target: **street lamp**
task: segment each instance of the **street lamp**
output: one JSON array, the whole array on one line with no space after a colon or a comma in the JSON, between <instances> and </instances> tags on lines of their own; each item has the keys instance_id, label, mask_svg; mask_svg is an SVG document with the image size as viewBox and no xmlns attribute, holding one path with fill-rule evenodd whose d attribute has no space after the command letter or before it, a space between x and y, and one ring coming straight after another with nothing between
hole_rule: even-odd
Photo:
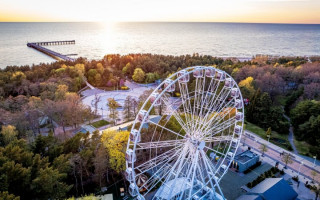
<instances>
[{"instance_id":1,"label":"street lamp","mask_svg":"<svg viewBox=\"0 0 320 200\"><path fill-rule=\"evenodd\" d=\"M100 108L102 112L102 120L104 118L103 111L103 107Z\"/></svg>"},{"instance_id":2,"label":"street lamp","mask_svg":"<svg viewBox=\"0 0 320 200\"><path fill-rule=\"evenodd\" d=\"M318 156L313 156L314 160L313 167L317 166L316 165L316 157Z\"/></svg>"},{"instance_id":3,"label":"street lamp","mask_svg":"<svg viewBox=\"0 0 320 200\"><path fill-rule=\"evenodd\" d=\"M300 163L300 166L298 172L298 177L299 179L300 170L302 165L304 164L303 161Z\"/></svg>"}]
</instances>

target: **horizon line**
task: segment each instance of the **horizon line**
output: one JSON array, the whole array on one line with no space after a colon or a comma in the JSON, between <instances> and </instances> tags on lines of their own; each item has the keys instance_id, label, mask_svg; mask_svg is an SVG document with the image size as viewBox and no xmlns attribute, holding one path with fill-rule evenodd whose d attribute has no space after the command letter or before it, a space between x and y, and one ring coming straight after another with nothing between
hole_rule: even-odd
<instances>
[{"instance_id":1,"label":"horizon line","mask_svg":"<svg viewBox=\"0 0 320 200\"><path fill-rule=\"evenodd\" d=\"M235 22L231 22L211 21L114 21L116 22L108 21L0 21L0 23L116 23L114 24L119 23L230 23L249 24L283 24L310 25L320 25L320 23L302 23L296 22L298 23L292 22Z\"/></svg>"}]
</instances>

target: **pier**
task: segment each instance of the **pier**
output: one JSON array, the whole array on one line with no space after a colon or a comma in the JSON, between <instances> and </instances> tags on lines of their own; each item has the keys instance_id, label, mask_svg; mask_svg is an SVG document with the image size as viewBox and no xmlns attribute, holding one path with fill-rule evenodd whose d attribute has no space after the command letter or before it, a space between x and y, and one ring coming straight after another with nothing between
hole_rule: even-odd
<instances>
[{"instance_id":1,"label":"pier","mask_svg":"<svg viewBox=\"0 0 320 200\"><path fill-rule=\"evenodd\" d=\"M61 54L57 52L51 50L44 47L42 46L56 45L60 45L75 44L75 40L70 40L66 41L55 41L43 42L39 42L27 43L27 46L35 49L57 60L74 61L76 60L73 58L71 58L66 55Z\"/></svg>"}]
</instances>

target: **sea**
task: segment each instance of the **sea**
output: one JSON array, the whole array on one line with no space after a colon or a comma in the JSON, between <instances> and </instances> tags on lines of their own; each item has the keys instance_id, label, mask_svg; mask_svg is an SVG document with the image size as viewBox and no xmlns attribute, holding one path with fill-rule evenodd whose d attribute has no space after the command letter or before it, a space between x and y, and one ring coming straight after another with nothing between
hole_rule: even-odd
<instances>
[{"instance_id":1,"label":"sea","mask_svg":"<svg viewBox=\"0 0 320 200\"><path fill-rule=\"evenodd\" d=\"M85 57L90 60L93 59L102 59L104 55L109 54L150 53L154 54L175 55L180 55L198 53L202 55L209 55L221 57L229 57L250 58L258 54L265 54L277 56L305 56L320 55L320 25L300 24L268 24L246 23L189 23L133 22L123 23L79 22L71 23L0 23L0 68L15 65L19 66L54 62L54 59L26 46L27 42L38 42L64 40L76 40L76 45L64 45L48 46L48 48L63 54L75 54L72 58L81 57Z\"/></svg>"}]
</instances>

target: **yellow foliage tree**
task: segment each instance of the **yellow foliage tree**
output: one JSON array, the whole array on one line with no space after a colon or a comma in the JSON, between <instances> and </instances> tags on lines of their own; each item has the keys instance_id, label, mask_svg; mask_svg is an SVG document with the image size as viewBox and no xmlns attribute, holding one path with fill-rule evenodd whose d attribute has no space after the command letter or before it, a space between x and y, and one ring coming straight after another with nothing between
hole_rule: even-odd
<instances>
[{"instance_id":1,"label":"yellow foliage tree","mask_svg":"<svg viewBox=\"0 0 320 200\"><path fill-rule=\"evenodd\" d=\"M132 77L132 79L136 82L140 82L140 83L144 81L145 79L145 72L140 68L136 68L134 71L134 73Z\"/></svg>"},{"instance_id":2,"label":"yellow foliage tree","mask_svg":"<svg viewBox=\"0 0 320 200\"><path fill-rule=\"evenodd\" d=\"M58 87L55 93L55 99L58 100L64 100L67 92L68 92L68 86L63 84L59 85L58 86Z\"/></svg>"},{"instance_id":3,"label":"yellow foliage tree","mask_svg":"<svg viewBox=\"0 0 320 200\"><path fill-rule=\"evenodd\" d=\"M75 69L79 75L83 75L85 71L85 67L84 64L76 64L75 67Z\"/></svg>"},{"instance_id":4,"label":"yellow foliage tree","mask_svg":"<svg viewBox=\"0 0 320 200\"><path fill-rule=\"evenodd\" d=\"M109 166L118 173L119 173L125 170L125 153L128 140L129 136L129 131L119 131L121 132L115 131L104 131L102 135L101 141L107 149L109 157Z\"/></svg>"},{"instance_id":5,"label":"yellow foliage tree","mask_svg":"<svg viewBox=\"0 0 320 200\"><path fill-rule=\"evenodd\" d=\"M253 77L247 77L247 78L241 81L240 80L239 86L244 97L248 98L252 97L255 91L254 86L254 81Z\"/></svg>"},{"instance_id":6,"label":"yellow foliage tree","mask_svg":"<svg viewBox=\"0 0 320 200\"><path fill-rule=\"evenodd\" d=\"M6 125L8 126L2 126L2 129L0 133L2 137L4 143L7 144L8 144L15 139L18 134L17 130L15 129L17 128L11 125Z\"/></svg>"}]
</instances>

